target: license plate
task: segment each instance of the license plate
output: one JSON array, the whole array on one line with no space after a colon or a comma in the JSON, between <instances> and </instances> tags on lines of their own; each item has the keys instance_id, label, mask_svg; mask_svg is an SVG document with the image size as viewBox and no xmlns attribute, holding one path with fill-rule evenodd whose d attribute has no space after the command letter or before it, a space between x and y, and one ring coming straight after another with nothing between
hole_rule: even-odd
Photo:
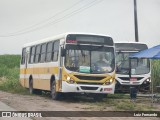
<instances>
[{"instance_id":1,"label":"license plate","mask_svg":"<svg viewBox=\"0 0 160 120\"><path fill-rule=\"evenodd\" d=\"M112 91L112 88L104 88L104 91Z\"/></svg>"},{"instance_id":2,"label":"license plate","mask_svg":"<svg viewBox=\"0 0 160 120\"><path fill-rule=\"evenodd\" d=\"M137 81L137 78L130 78L130 81Z\"/></svg>"},{"instance_id":3,"label":"license plate","mask_svg":"<svg viewBox=\"0 0 160 120\"><path fill-rule=\"evenodd\" d=\"M130 78L130 84L133 84L134 81L137 81L137 78Z\"/></svg>"}]
</instances>

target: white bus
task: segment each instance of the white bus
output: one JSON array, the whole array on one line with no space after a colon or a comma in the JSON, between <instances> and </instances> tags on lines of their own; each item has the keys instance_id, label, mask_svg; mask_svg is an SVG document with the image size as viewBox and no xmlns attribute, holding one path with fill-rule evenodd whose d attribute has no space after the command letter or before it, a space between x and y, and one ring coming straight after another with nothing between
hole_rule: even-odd
<instances>
[{"instance_id":1,"label":"white bus","mask_svg":"<svg viewBox=\"0 0 160 120\"><path fill-rule=\"evenodd\" d=\"M115 42L116 58L116 84L115 91L118 92L128 92L130 86L135 86L139 91L146 92L150 90L151 75L150 62L148 59L132 59L131 62L131 79L129 76L130 69L129 64L129 56L134 53L136 53L142 50L148 49L147 45L143 43L135 42L117 42L116 44Z\"/></svg>"},{"instance_id":2,"label":"white bus","mask_svg":"<svg viewBox=\"0 0 160 120\"><path fill-rule=\"evenodd\" d=\"M86 93L92 95L94 99L99 99L103 98L104 94L114 94L115 86L115 62L114 43L112 38L106 35L75 33L66 33L56 36L55 36L38 41L27 44L24 45L22 49L22 53L20 69L20 81L23 87L29 88L30 93L33 93L42 90L51 92L52 99L58 99L62 93Z\"/></svg>"}]
</instances>

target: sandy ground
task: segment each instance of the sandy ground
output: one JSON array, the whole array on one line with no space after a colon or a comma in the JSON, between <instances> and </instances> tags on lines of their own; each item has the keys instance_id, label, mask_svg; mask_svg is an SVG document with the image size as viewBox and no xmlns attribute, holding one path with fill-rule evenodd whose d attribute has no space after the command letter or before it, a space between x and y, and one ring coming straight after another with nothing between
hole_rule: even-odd
<instances>
[{"instance_id":1,"label":"sandy ground","mask_svg":"<svg viewBox=\"0 0 160 120\"><path fill-rule=\"evenodd\" d=\"M51 98L49 97L40 96L36 95L25 95L13 94L5 92L0 91L0 101L19 111L96 111L96 108L92 109L92 107L86 104L83 104L83 101L78 103L76 99L73 100L69 98L68 100L68 98L64 100L63 99L59 101L51 100ZM53 120L51 119L58 120L91 120L89 119L96 120L117 120L122 120L127 118L127 120L133 120L137 119L142 120L159 120L159 118L155 117L117 117L56 117L52 118L47 117L43 118L31 118L34 120ZM106 111L108 110L110 111L113 109L111 108L107 108Z\"/></svg>"}]
</instances>

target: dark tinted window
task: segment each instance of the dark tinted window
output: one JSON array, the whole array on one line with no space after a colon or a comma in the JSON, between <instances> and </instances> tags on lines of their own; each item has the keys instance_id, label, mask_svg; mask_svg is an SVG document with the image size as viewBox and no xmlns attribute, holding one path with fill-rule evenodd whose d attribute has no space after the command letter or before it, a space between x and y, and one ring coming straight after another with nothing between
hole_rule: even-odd
<instances>
[{"instance_id":1,"label":"dark tinted window","mask_svg":"<svg viewBox=\"0 0 160 120\"><path fill-rule=\"evenodd\" d=\"M35 46L33 46L32 48L31 46L30 57L30 63L34 63L35 51Z\"/></svg>"},{"instance_id":2,"label":"dark tinted window","mask_svg":"<svg viewBox=\"0 0 160 120\"><path fill-rule=\"evenodd\" d=\"M46 44L42 44L41 51L41 53L40 62L45 62L46 54Z\"/></svg>"},{"instance_id":3,"label":"dark tinted window","mask_svg":"<svg viewBox=\"0 0 160 120\"><path fill-rule=\"evenodd\" d=\"M52 57L53 47L53 42L49 42L47 45L47 50L46 61L48 62L52 61Z\"/></svg>"},{"instance_id":4,"label":"dark tinted window","mask_svg":"<svg viewBox=\"0 0 160 120\"><path fill-rule=\"evenodd\" d=\"M23 48L22 53L21 60L21 64L25 64L26 54L26 48Z\"/></svg>"},{"instance_id":5,"label":"dark tinted window","mask_svg":"<svg viewBox=\"0 0 160 120\"><path fill-rule=\"evenodd\" d=\"M58 60L59 48L59 44L60 42L59 41L55 41L54 43L53 54L53 61L57 61Z\"/></svg>"},{"instance_id":6,"label":"dark tinted window","mask_svg":"<svg viewBox=\"0 0 160 120\"><path fill-rule=\"evenodd\" d=\"M40 55L41 45L37 45L36 48L35 63L38 63L40 59Z\"/></svg>"}]
</instances>

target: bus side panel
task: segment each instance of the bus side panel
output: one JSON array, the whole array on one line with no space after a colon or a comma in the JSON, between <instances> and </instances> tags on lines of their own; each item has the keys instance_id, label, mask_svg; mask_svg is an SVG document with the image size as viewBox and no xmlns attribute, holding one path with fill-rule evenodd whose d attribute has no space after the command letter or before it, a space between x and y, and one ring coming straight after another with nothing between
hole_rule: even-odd
<instances>
[{"instance_id":1,"label":"bus side panel","mask_svg":"<svg viewBox=\"0 0 160 120\"><path fill-rule=\"evenodd\" d=\"M50 80L52 75L53 75L57 76L58 72L58 67L46 67L40 66L42 67L35 66L37 67L31 68L30 69L28 73L32 74L33 80L33 88L38 89L46 90L50 90ZM57 87L59 90L59 85L57 84L58 85ZM43 65L46 66L48 65ZM32 72L33 70L33 74Z\"/></svg>"},{"instance_id":2,"label":"bus side panel","mask_svg":"<svg viewBox=\"0 0 160 120\"><path fill-rule=\"evenodd\" d=\"M22 66L24 65L21 65L20 68L20 80L19 78L20 84L24 87L25 87L25 83L24 72L24 68Z\"/></svg>"},{"instance_id":3,"label":"bus side panel","mask_svg":"<svg viewBox=\"0 0 160 120\"><path fill-rule=\"evenodd\" d=\"M33 82L34 88L36 89L49 90L50 90L50 80L48 79L34 79Z\"/></svg>"},{"instance_id":4,"label":"bus side panel","mask_svg":"<svg viewBox=\"0 0 160 120\"><path fill-rule=\"evenodd\" d=\"M24 87L29 88L29 76L27 71L29 70L27 69L26 69L21 66L20 71L20 84Z\"/></svg>"}]
</instances>

